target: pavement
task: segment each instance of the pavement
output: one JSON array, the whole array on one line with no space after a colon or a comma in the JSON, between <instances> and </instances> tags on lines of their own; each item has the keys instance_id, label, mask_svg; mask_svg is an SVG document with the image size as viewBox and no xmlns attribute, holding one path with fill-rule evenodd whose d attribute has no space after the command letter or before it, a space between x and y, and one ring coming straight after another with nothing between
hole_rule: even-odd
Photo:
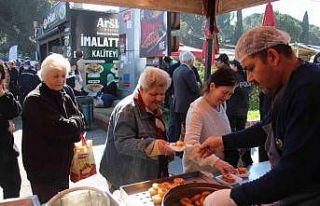
<instances>
[{"instance_id":1,"label":"pavement","mask_svg":"<svg viewBox=\"0 0 320 206\"><path fill-rule=\"evenodd\" d=\"M104 150L104 146L106 138L106 132L107 128L103 129L99 128L95 123L92 126L91 130L87 130L86 138L89 139L93 140L93 148L95 159L97 166L97 171L99 171L99 167L101 158ZM20 170L22 181L20 193L20 197L26 197L32 195L32 191L31 188L30 183L27 178L25 170L22 163L22 160L21 153L18 158ZM22 125L21 118L19 117L15 119L14 118L14 122L16 127L16 131L14 132L15 142L20 152L21 151L22 133ZM182 162L180 158L179 157L175 157L174 161L171 162L169 166L169 172L172 174L181 174L182 172ZM3 195L1 187L0 188L0 200L4 199L3 198ZM97 181L102 181L100 180L104 178L96 178L92 181L96 181L96 179L98 179ZM74 186L75 184L70 182L70 187ZM87 186L90 186L90 182L88 184ZM79 185L82 186L84 185Z\"/></svg>"}]
</instances>

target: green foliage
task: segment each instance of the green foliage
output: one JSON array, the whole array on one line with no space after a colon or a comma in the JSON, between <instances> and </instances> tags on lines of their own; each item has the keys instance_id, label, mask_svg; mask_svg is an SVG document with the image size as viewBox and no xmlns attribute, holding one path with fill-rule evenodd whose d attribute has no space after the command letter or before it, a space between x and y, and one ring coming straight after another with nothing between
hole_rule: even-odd
<instances>
[{"instance_id":1,"label":"green foliage","mask_svg":"<svg viewBox=\"0 0 320 206\"><path fill-rule=\"evenodd\" d=\"M235 44L236 44L236 43L242 34L243 32L243 25L242 10L238 10L237 13L237 22L236 22L234 34L232 43Z\"/></svg>"},{"instance_id":2,"label":"green foliage","mask_svg":"<svg viewBox=\"0 0 320 206\"><path fill-rule=\"evenodd\" d=\"M300 41L305 44L308 44L309 42L309 25L308 12L306 11L303 18L302 25L301 23L302 29L302 33L300 37Z\"/></svg>"},{"instance_id":3,"label":"green foliage","mask_svg":"<svg viewBox=\"0 0 320 206\"><path fill-rule=\"evenodd\" d=\"M251 89L251 91L249 97L249 110L258 110L259 108L259 88L257 86L253 85Z\"/></svg>"},{"instance_id":4,"label":"green foliage","mask_svg":"<svg viewBox=\"0 0 320 206\"><path fill-rule=\"evenodd\" d=\"M234 18L234 16L233 12L229 12L231 13L225 13L217 16L217 24L220 30L218 34L219 38L219 43L220 45L232 43L234 30L234 26L231 23L231 22Z\"/></svg>"},{"instance_id":5,"label":"green foliage","mask_svg":"<svg viewBox=\"0 0 320 206\"><path fill-rule=\"evenodd\" d=\"M51 4L47 1L43 0L16 0L12 1L4 0L0 0L1 15L0 22L0 53L7 53L10 47L16 44L18 45L18 49L21 55L25 56L33 54L36 48L36 43L34 39L34 32L33 23L34 21L41 22L43 18L45 13L49 10Z\"/></svg>"},{"instance_id":6,"label":"green foliage","mask_svg":"<svg viewBox=\"0 0 320 206\"><path fill-rule=\"evenodd\" d=\"M226 13L221 15L217 16L217 24L220 31L218 35L220 47L230 43L235 44L239 36L245 31L251 28L261 25L263 14L253 14L245 18L241 22L242 16L242 12L238 11L235 16L235 12ZM182 43L198 48L201 48L203 39L203 28L205 20L203 16L181 13L181 21L180 36ZM282 14L277 11L275 13L276 23L276 27L290 34L291 38L291 42L299 42L302 36L303 30L303 25L305 24L289 15L285 14ZM313 25L309 25L309 40L309 44L320 45L320 28ZM230 23L237 17L236 26ZM304 20L306 23L307 14L305 14Z\"/></svg>"},{"instance_id":7,"label":"green foliage","mask_svg":"<svg viewBox=\"0 0 320 206\"><path fill-rule=\"evenodd\" d=\"M309 43L317 45L319 45L320 41L320 28L316 26L312 25L310 25L309 36ZM316 42L319 44L314 43Z\"/></svg>"},{"instance_id":8,"label":"green foliage","mask_svg":"<svg viewBox=\"0 0 320 206\"><path fill-rule=\"evenodd\" d=\"M197 48L201 48L202 43L204 34L203 33L203 29L205 20L203 16L185 13L182 13L181 15L180 30L180 34L181 42L186 44L187 45L192 46Z\"/></svg>"},{"instance_id":9,"label":"green foliage","mask_svg":"<svg viewBox=\"0 0 320 206\"><path fill-rule=\"evenodd\" d=\"M247 114L247 121L255 121L260 120L260 115L259 110L249 110Z\"/></svg>"}]
</instances>

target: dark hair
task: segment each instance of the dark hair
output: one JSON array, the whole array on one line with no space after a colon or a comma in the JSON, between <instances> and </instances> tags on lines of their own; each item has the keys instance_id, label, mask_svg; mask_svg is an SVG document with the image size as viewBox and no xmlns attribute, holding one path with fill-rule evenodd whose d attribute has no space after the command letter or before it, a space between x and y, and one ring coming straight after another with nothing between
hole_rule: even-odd
<instances>
[{"instance_id":1,"label":"dark hair","mask_svg":"<svg viewBox=\"0 0 320 206\"><path fill-rule=\"evenodd\" d=\"M166 56L163 58L164 62L169 63L173 60L168 56Z\"/></svg>"},{"instance_id":2,"label":"dark hair","mask_svg":"<svg viewBox=\"0 0 320 206\"><path fill-rule=\"evenodd\" d=\"M213 83L217 86L215 87L224 86L234 86L238 83L237 78L234 71L232 69L226 68L224 69L219 69L212 74L211 75L206 83L206 85L204 88L203 93L209 92L210 90L210 84Z\"/></svg>"},{"instance_id":3,"label":"dark hair","mask_svg":"<svg viewBox=\"0 0 320 206\"><path fill-rule=\"evenodd\" d=\"M276 50L277 52L282 54L286 57L289 58L291 55L292 57L293 51L290 45L286 44L279 44L277 45L276 45L272 47L267 48L254 54L250 55L251 58L258 56L261 57L262 61L264 62L266 60L267 54L267 50L271 48Z\"/></svg>"},{"instance_id":4,"label":"dark hair","mask_svg":"<svg viewBox=\"0 0 320 206\"><path fill-rule=\"evenodd\" d=\"M0 80L6 79L4 78L6 77L5 66L4 64L1 60L0 62Z\"/></svg>"},{"instance_id":5,"label":"dark hair","mask_svg":"<svg viewBox=\"0 0 320 206\"><path fill-rule=\"evenodd\" d=\"M76 58L80 58L83 57L83 52L81 50L77 50L76 53Z\"/></svg>"},{"instance_id":6,"label":"dark hair","mask_svg":"<svg viewBox=\"0 0 320 206\"><path fill-rule=\"evenodd\" d=\"M320 63L320 52L316 54L313 61L315 63Z\"/></svg>"}]
</instances>

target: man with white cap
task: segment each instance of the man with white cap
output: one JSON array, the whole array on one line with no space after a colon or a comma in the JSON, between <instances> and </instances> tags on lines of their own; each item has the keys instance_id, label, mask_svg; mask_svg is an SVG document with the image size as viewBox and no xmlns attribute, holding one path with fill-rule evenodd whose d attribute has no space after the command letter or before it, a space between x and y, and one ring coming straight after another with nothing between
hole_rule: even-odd
<instances>
[{"instance_id":1,"label":"man with white cap","mask_svg":"<svg viewBox=\"0 0 320 206\"><path fill-rule=\"evenodd\" d=\"M256 84L267 95L273 96L272 111L269 117L263 121L241 132L218 137L210 137L202 144L200 152L203 157L225 149L248 148L265 144L271 165L271 171L267 173L258 179L230 189L220 190L211 194L205 201L205 206L214 206L218 205L225 206L275 203L275 205L320 205L320 160L317 156L320 145L320 95L316 95L320 88L320 65L302 61L293 52L289 44L290 38L287 33L272 27L257 27L246 32L239 40L236 46L236 57L247 71L248 81Z\"/></svg>"}]
</instances>

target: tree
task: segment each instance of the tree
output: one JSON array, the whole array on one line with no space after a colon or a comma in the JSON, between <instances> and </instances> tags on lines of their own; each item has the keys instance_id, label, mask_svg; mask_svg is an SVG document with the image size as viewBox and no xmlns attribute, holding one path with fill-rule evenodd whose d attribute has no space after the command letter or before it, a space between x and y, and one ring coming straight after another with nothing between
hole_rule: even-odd
<instances>
[{"instance_id":1,"label":"tree","mask_svg":"<svg viewBox=\"0 0 320 206\"><path fill-rule=\"evenodd\" d=\"M20 54L24 56L33 54L36 48L36 42L32 38L34 34L33 22L35 21L40 22L51 6L51 2L46 0L13 0L15 1L0 0L1 15L0 22L0 53L7 53L9 48L13 45L18 45L18 49Z\"/></svg>"},{"instance_id":2,"label":"tree","mask_svg":"<svg viewBox=\"0 0 320 206\"><path fill-rule=\"evenodd\" d=\"M243 29L242 14L242 10L238 10L237 13L237 22L236 22L234 34L232 43L235 44L236 44L238 40L243 33Z\"/></svg>"},{"instance_id":3,"label":"tree","mask_svg":"<svg viewBox=\"0 0 320 206\"><path fill-rule=\"evenodd\" d=\"M303 18L302 25L301 23L302 28L302 32L300 37L300 41L305 44L308 45L309 43L309 27L308 12L306 11Z\"/></svg>"},{"instance_id":4,"label":"tree","mask_svg":"<svg viewBox=\"0 0 320 206\"><path fill-rule=\"evenodd\" d=\"M279 12L275 12L276 24L276 28L280 29L288 33L291 37L291 42L299 42L299 38L301 34L302 30L301 24L300 21L287 14L280 14ZM243 24L244 22L244 30L247 30L256 26L261 25L263 14L252 14L244 19Z\"/></svg>"},{"instance_id":5,"label":"tree","mask_svg":"<svg viewBox=\"0 0 320 206\"><path fill-rule=\"evenodd\" d=\"M217 17L217 23L220 30L219 34L218 32L219 37L219 41L222 45L225 44L230 44L232 41L233 37L234 27L231 23L232 19L233 21L234 16L232 12L228 13L225 13L218 16Z\"/></svg>"},{"instance_id":6,"label":"tree","mask_svg":"<svg viewBox=\"0 0 320 206\"><path fill-rule=\"evenodd\" d=\"M187 45L192 46L197 48L201 48L204 34L203 35L204 18L203 16L190 14L185 13L181 13L180 33L181 42Z\"/></svg>"}]
</instances>

